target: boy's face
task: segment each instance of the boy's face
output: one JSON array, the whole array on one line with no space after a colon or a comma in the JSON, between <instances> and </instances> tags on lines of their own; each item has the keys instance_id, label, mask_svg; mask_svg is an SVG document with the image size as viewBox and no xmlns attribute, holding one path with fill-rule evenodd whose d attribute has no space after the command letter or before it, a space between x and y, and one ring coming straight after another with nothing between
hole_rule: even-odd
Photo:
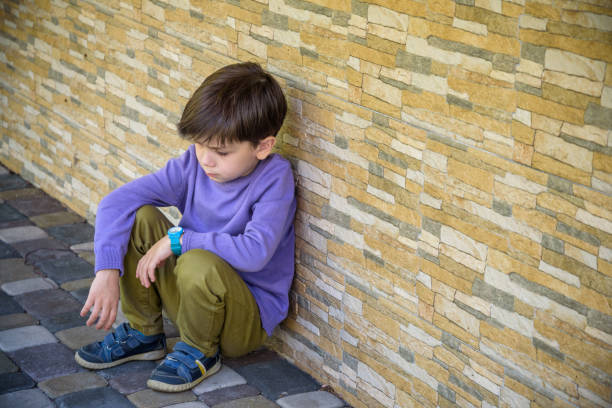
<instances>
[{"instance_id":1,"label":"boy's face","mask_svg":"<svg viewBox=\"0 0 612 408\"><path fill-rule=\"evenodd\" d=\"M201 166L211 180L221 183L227 182L250 174L255 168L260 160L264 159L268 156L275 141L274 136L270 136L258 142L260 143L255 147L248 141L242 142L237 142L221 145L217 141L213 140L207 143L195 143L196 155Z\"/></svg>"}]
</instances>

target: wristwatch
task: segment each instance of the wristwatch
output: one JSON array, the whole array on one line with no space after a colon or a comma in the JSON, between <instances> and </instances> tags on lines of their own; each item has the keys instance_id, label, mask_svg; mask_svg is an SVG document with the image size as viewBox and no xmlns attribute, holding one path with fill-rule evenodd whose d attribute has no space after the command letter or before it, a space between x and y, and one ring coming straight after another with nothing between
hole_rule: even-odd
<instances>
[{"instance_id":1,"label":"wristwatch","mask_svg":"<svg viewBox=\"0 0 612 408\"><path fill-rule=\"evenodd\" d=\"M182 246L180 241L180 237L181 237L184 231L182 227L178 226L174 226L168 230L168 234L170 241L172 251L176 256L180 256L182 252Z\"/></svg>"}]
</instances>

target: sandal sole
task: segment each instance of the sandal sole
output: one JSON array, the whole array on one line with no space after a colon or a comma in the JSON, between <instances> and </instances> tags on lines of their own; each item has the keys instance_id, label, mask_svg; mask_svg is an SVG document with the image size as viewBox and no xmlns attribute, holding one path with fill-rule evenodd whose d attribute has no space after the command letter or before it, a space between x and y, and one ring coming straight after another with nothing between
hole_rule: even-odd
<instances>
[{"instance_id":1,"label":"sandal sole","mask_svg":"<svg viewBox=\"0 0 612 408\"><path fill-rule=\"evenodd\" d=\"M166 354L165 350L160 349L127 357L122 359L107 363L96 363L90 362L84 359L78 353L75 353L75 361L81 366L90 369L104 369L113 367L130 361L141 360L157 360L163 358Z\"/></svg>"},{"instance_id":2,"label":"sandal sole","mask_svg":"<svg viewBox=\"0 0 612 408\"><path fill-rule=\"evenodd\" d=\"M189 383L181 384L169 384L154 380L149 379L147 382L147 386L152 389L157 391L168 392L180 392L188 390L194 387L204 380L204 379L208 378L220 370L222 365L220 361L211 368L211 369L206 372L206 374L193 381Z\"/></svg>"}]
</instances>

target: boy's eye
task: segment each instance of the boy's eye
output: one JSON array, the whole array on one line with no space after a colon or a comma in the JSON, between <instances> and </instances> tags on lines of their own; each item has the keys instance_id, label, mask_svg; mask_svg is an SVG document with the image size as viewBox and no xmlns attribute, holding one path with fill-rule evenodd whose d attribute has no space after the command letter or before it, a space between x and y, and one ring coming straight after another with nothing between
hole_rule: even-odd
<instances>
[{"instance_id":1,"label":"boy's eye","mask_svg":"<svg viewBox=\"0 0 612 408\"><path fill-rule=\"evenodd\" d=\"M219 152L217 153L221 156L225 156L228 155L228 152Z\"/></svg>"}]
</instances>

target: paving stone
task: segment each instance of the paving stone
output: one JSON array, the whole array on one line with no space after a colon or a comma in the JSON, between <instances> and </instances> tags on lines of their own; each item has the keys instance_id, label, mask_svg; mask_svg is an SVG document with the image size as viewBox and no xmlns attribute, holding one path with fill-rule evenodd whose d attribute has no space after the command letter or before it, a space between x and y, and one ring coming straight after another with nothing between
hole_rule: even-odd
<instances>
[{"instance_id":1,"label":"paving stone","mask_svg":"<svg viewBox=\"0 0 612 408\"><path fill-rule=\"evenodd\" d=\"M92 252L80 252L78 255L79 257L83 259L91 265L95 265L95 254Z\"/></svg>"},{"instance_id":2,"label":"paving stone","mask_svg":"<svg viewBox=\"0 0 612 408\"><path fill-rule=\"evenodd\" d=\"M26 374L22 372L15 372L9 373L0 374L0 394L8 393L20 390L28 389L36 386L36 384L32 378Z\"/></svg>"},{"instance_id":3,"label":"paving stone","mask_svg":"<svg viewBox=\"0 0 612 408\"><path fill-rule=\"evenodd\" d=\"M211 407L224 402L260 395L260 391L251 385L246 384L224 388L202 394L197 398Z\"/></svg>"},{"instance_id":4,"label":"paving stone","mask_svg":"<svg viewBox=\"0 0 612 408\"><path fill-rule=\"evenodd\" d=\"M99 370L98 374L109 380L116 377L121 376L128 374L134 374L140 372L146 372L148 376L157 367L158 363L154 361L132 361L107 369Z\"/></svg>"},{"instance_id":5,"label":"paving stone","mask_svg":"<svg viewBox=\"0 0 612 408\"><path fill-rule=\"evenodd\" d=\"M17 209L22 213L29 217L44 214L53 213L66 210L64 206L60 202L46 194L40 192L40 194L22 197L17 198L6 202Z\"/></svg>"},{"instance_id":6,"label":"paving stone","mask_svg":"<svg viewBox=\"0 0 612 408\"><path fill-rule=\"evenodd\" d=\"M193 392L197 395L207 392L210 392L221 388L225 388L239 385L246 384L246 380L232 369L224 365L223 365L220 371L212 376L202 381L198 386L193 389Z\"/></svg>"},{"instance_id":7,"label":"paving stone","mask_svg":"<svg viewBox=\"0 0 612 408\"><path fill-rule=\"evenodd\" d=\"M61 285L61 288L68 292L77 290L85 288L89 289L94 278L90 277L91 278L86 278L73 281L66 282Z\"/></svg>"},{"instance_id":8,"label":"paving stone","mask_svg":"<svg viewBox=\"0 0 612 408\"><path fill-rule=\"evenodd\" d=\"M276 402L281 408L301 408L305 407L314 408L341 408L345 406L344 402L332 394L324 391L316 391L312 392L304 393L289 396L278 399Z\"/></svg>"},{"instance_id":9,"label":"paving stone","mask_svg":"<svg viewBox=\"0 0 612 408\"><path fill-rule=\"evenodd\" d=\"M0 374L2 374L14 372L18 371L18 369L8 357L2 352L0 352Z\"/></svg>"},{"instance_id":10,"label":"paving stone","mask_svg":"<svg viewBox=\"0 0 612 408\"><path fill-rule=\"evenodd\" d=\"M80 223L54 226L47 229L47 232L54 237L69 245L73 245L92 241L94 237L94 227L84 221Z\"/></svg>"},{"instance_id":11,"label":"paving stone","mask_svg":"<svg viewBox=\"0 0 612 408\"><path fill-rule=\"evenodd\" d=\"M19 176L14 174L9 174L0 177L0 191L20 189L31 187L30 183L26 181Z\"/></svg>"},{"instance_id":12,"label":"paving stone","mask_svg":"<svg viewBox=\"0 0 612 408\"><path fill-rule=\"evenodd\" d=\"M0 283L4 283L40 277L40 275L36 274L33 266L24 264L24 259L15 257L14 258L0 259ZM0 242L0 246L4 243Z\"/></svg>"},{"instance_id":13,"label":"paving stone","mask_svg":"<svg viewBox=\"0 0 612 408\"><path fill-rule=\"evenodd\" d=\"M23 227L18 227L2 229L0 231L0 239L6 243L10 244L23 241L33 240L47 238L48 236L46 232L40 228L35 226L21 226Z\"/></svg>"},{"instance_id":14,"label":"paving stone","mask_svg":"<svg viewBox=\"0 0 612 408\"><path fill-rule=\"evenodd\" d=\"M5 293L0 292L0 315L9 314L20 313L24 311L14 299L10 296Z\"/></svg>"},{"instance_id":15,"label":"paving stone","mask_svg":"<svg viewBox=\"0 0 612 408\"><path fill-rule=\"evenodd\" d=\"M57 343L57 338L45 328L41 326L26 326L7 330L0 332L0 350L7 352L12 352L21 349L51 343Z\"/></svg>"},{"instance_id":16,"label":"paving stone","mask_svg":"<svg viewBox=\"0 0 612 408\"><path fill-rule=\"evenodd\" d=\"M36 195L40 195L40 190L31 186L29 187L11 190L0 191L0 199L5 201L9 201L14 200L18 198Z\"/></svg>"},{"instance_id":17,"label":"paving stone","mask_svg":"<svg viewBox=\"0 0 612 408\"><path fill-rule=\"evenodd\" d=\"M64 330L79 326L85 326L88 317L81 317L79 313L75 310L63 313L49 317L41 319L40 324L47 328L50 332L55 333Z\"/></svg>"},{"instance_id":18,"label":"paving stone","mask_svg":"<svg viewBox=\"0 0 612 408\"><path fill-rule=\"evenodd\" d=\"M193 401L196 399L195 395L190 391L186 391L178 393L168 393L160 392L149 389L132 394L127 397L133 404L140 408L154 408L165 407L169 405Z\"/></svg>"},{"instance_id":19,"label":"paving stone","mask_svg":"<svg viewBox=\"0 0 612 408\"><path fill-rule=\"evenodd\" d=\"M52 408L56 406L43 392L38 389L28 389L0 395L0 406L5 407L17 407L40 408Z\"/></svg>"},{"instance_id":20,"label":"paving stone","mask_svg":"<svg viewBox=\"0 0 612 408\"><path fill-rule=\"evenodd\" d=\"M106 386L107 382L105 379L93 372L81 372L73 374L55 378L38 383L38 388L45 392L50 398L55 399L63 395L87 389L97 388Z\"/></svg>"},{"instance_id":21,"label":"paving stone","mask_svg":"<svg viewBox=\"0 0 612 408\"><path fill-rule=\"evenodd\" d=\"M127 398L112 388L106 387L98 388L88 389L69 394L64 395L56 399L55 402L58 408L134 408L133 404L129 402Z\"/></svg>"},{"instance_id":22,"label":"paving stone","mask_svg":"<svg viewBox=\"0 0 612 408\"><path fill-rule=\"evenodd\" d=\"M38 325L38 320L26 313L16 313L14 314L0 315L0 331L20 327Z\"/></svg>"},{"instance_id":23,"label":"paving stone","mask_svg":"<svg viewBox=\"0 0 612 408\"><path fill-rule=\"evenodd\" d=\"M75 252L94 252L94 243L95 242L91 241L89 242L85 242L77 244L71 245L70 249Z\"/></svg>"},{"instance_id":24,"label":"paving stone","mask_svg":"<svg viewBox=\"0 0 612 408\"><path fill-rule=\"evenodd\" d=\"M27 217L11 206L3 202L0 206L0 223L4 223L6 222L26 220Z\"/></svg>"},{"instance_id":25,"label":"paving stone","mask_svg":"<svg viewBox=\"0 0 612 408\"><path fill-rule=\"evenodd\" d=\"M59 212L49 213L30 217L30 220L38 226L42 228L47 228L59 225L70 224L74 223L83 222L83 218L76 214L72 212L68 211L61 211Z\"/></svg>"},{"instance_id":26,"label":"paving stone","mask_svg":"<svg viewBox=\"0 0 612 408\"><path fill-rule=\"evenodd\" d=\"M262 396L258 395L259 396L244 398L237 400L230 401L216 405L211 408L277 408L278 405Z\"/></svg>"},{"instance_id":27,"label":"paving stone","mask_svg":"<svg viewBox=\"0 0 612 408\"><path fill-rule=\"evenodd\" d=\"M10 175L10 171L7 168L2 165L0 165L0 176Z\"/></svg>"},{"instance_id":28,"label":"paving stone","mask_svg":"<svg viewBox=\"0 0 612 408\"><path fill-rule=\"evenodd\" d=\"M248 383L261 390L262 394L271 400L275 400L282 396L318 390L320 386L313 378L285 360L281 359L265 362L252 364L234 369L246 379Z\"/></svg>"},{"instance_id":29,"label":"paving stone","mask_svg":"<svg viewBox=\"0 0 612 408\"><path fill-rule=\"evenodd\" d=\"M151 374L152 370L148 370L146 371L138 371L133 373L129 373L119 376L114 377L109 380L109 385L118 391L123 394L130 394L147 389L146 383L149 378Z\"/></svg>"},{"instance_id":30,"label":"paving stone","mask_svg":"<svg viewBox=\"0 0 612 408\"><path fill-rule=\"evenodd\" d=\"M53 260L49 260L41 261L35 264L41 269L41 271L61 285L64 282L91 277L94 272L91 264L80 258L76 256L68 256Z\"/></svg>"},{"instance_id":31,"label":"paving stone","mask_svg":"<svg viewBox=\"0 0 612 408\"><path fill-rule=\"evenodd\" d=\"M27 218L23 218L23 219L11 221L6 221L0 222L0 229L5 229L18 227L27 226L31 226L33 225L31 221Z\"/></svg>"},{"instance_id":32,"label":"paving stone","mask_svg":"<svg viewBox=\"0 0 612 408\"><path fill-rule=\"evenodd\" d=\"M82 308L81 304L69 294L60 289L49 290L30 292L15 296L14 299L29 313L40 320L46 318L69 312L74 312L78 314Z\"/></svg>"},{"instance_id":33,"label":"paving stone","mask_svg":"<svg viewBox=\"0 0 612 408\"><path fill-rule=\"evenodd\" d=\"M76 362L74 358L74 352L70 350L62 344L56 343L51 343L38 346L21 349L7 354L20 368L37 382L78 372L83 370Z\"/></svg>"},{"instance_id":34,"label":"paving stone","mask_svg":"<svg viewBox=\"0 0 612 408\"><path fill-rule=\"evenodd\" d=\"M78 301L83 304L85 303L89 293L89 288L82 288L74 291L70 291L70 294Z\"/></svg>"},{"instance_id":35,"label":"paving stone","mask_svg":"<svg viewBox=\"0 0 612 408\"><path fill-rule=\"evenodd\" d=\"M208 408L210 407L202 402L194 401L192 402L188 402L172 405L166 407L168 408Z\"/></svg>"},{"instance_id":36,"label":"paving stone","mask_svg":"<svg viewBox=\"0 0 612 408\"><path fill-rule=\"evenodd\" d=\"M26 263L32 265L37 266L41 263L48 261L57 260L66 257L77 257L74 253L68 249L62 248L54 249L56 248L43 249L39 249L28 255L27 258ZM53 241L60 242L55 240Z\"/></svg>"},{"instance_id":37,"label":"paving stone","mask_svg":"<svg viewBox=\"0 0 612 408\"><path fill-rule=\"evenodd\" d=\"M18 252L11 246L1 241L0 242L0 259L9 258L15 258L20 256L19 252Z\"/></svg>"},{"instance_id":38,"label":"paving stone","mask_svg":"<svg viewBox=\"0 0 612 408\"><path fill-rule=\"evenodd\" d=\"M6 283L1 286L2 290L10 296L14 296L29 292L41 290L56 289L57 285L52 281L46 278L39 278L34 278L23 280Z\"/></svg>"},{"instance_id":39,"label":"paving stone","mask_svg":"<svg viewBox=\"0 0 612 408\"><path fill-rule=\"evenodd\" d=\"M224 358L223 363L231 368L235 369L236 367L240 367L256 363L267 362L274 360L280 360L281 358L277 353L273 351L266 348L260 348L244 356L237 358Z\"/></svg>"},{"instance_id":40,"label":"paving stone","mask_svg":"<svg viewBox=\"0 0 612 408\"><path fill-rule=\"evenodd\" d=\"M64 344L72 350L76 350L85 345L102 340L110 331L99 330L89 326L80 326L60 331L55 333L55 336Z\"/></svg>"},{"instance_id":41,"label":"paving stone","mask_svg":"<svg viewBox=\"0 0 612 408\"><path fill-rule=\"evenodd\" d=\"M26 241L18 242L11 244L14 249L21 255L19 256L26 258L26 263L31 263L31 256L36 252L42 250L47 250L54 249L58 250L69 251L67 245L60 241L53 238L44 238L42 239L30 240Z\"/></svg>"}]
</instances>

